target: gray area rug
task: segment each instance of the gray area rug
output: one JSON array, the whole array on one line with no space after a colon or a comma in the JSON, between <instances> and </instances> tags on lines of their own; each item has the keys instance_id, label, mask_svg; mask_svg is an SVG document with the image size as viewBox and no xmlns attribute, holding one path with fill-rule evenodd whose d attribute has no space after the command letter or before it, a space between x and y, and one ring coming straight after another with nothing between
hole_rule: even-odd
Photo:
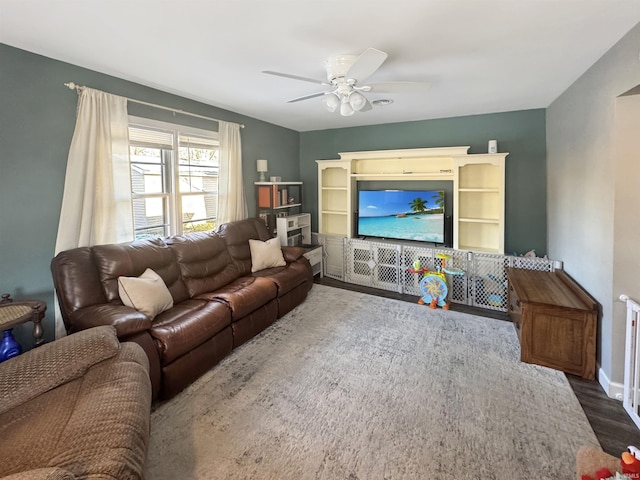
<instances>
[{"instance_id":1,"label":"gray area rug","mask_svg":"<svg viewBox=\"0 0 640 480\"><path fill-rule=\"evenodd\" d=\"M346 479L350 480L443 479L574 479L575 454L580 444L598 446L598 442L563 373L520 362L516 333L512 323L352 292L315 284L306 301L271 327L234 352L179 395L157 407L152 414L152 431L146 479Z\"/></svg>"}]
</instances>

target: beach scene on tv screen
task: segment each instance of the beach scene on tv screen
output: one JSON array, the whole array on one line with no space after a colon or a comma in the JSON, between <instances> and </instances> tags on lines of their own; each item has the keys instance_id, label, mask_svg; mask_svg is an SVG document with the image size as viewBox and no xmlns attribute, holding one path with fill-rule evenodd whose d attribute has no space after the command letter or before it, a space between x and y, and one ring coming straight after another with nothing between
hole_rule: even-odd
<instances>
[{"instance_id":1,"label":"beach scene on tv screen","mask_svg":"<svg viewBox=\"0 0 640 480\"><path fill-rule=\"evenodd\" d=\"M358 235L387 238L444 243L444 191L374 190L359 190Z\"/></svg>"}]
</instances>

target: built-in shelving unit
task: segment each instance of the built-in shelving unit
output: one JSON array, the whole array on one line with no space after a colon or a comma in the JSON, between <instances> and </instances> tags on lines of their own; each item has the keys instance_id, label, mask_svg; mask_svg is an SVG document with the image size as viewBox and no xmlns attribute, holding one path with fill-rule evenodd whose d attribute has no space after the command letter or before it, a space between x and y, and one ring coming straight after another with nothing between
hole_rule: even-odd
<instances>
[{"instance_id":1,"label":"built-in shelving unit","mask_svg":"<svg viewBox=\"0 0 640 480\"><path fill-rule=\"evenodd\" d=\"M504 172L505 166L504 153L501 158L494 154L469 156L458 159L458 176L456 200L454 204L454 234L454 242L455 248L480 252L493 253L504 253Z\"/></svg>"},{"instance_id":2,"label":"built-in shelving unit","mask_svg":"<svg viewBox=\"0 0 640 480\"><path fill-rule=\"evenodd\" d=\"M299 212L302 205L302 190L303 182L254 182L256 193L256 201L258 214L265 222L270 232L275 234L276 226L276 218L280 215L285 216L290 214Z\"/></svg>"},{"instance_id":3,"label":"built-in shelving unit","mask_svg":"<svg viewBox=\"0 0 640 480\"><path fill-rule=\"evenodd\" d=\"M276 223L277 235L280 239L281 245L285 246L310 245L311 243L311 215L308 213L302 213L298 214L283 217L276 218Z\"/></svg>"},{"instance_id":4,"label":"built-in shelving unit","mask_svg":"<svg viewBox=\"0 0 640 480\"><path fill-rule=\"evenodd\" d=\"M452 147L354 152L339 153L341 159L329 160L318 160L319 234L354 238L357 181L449 180L453 181L453 249L497 253L504 253L504 218L505 160L508 153L468 154L469 146ZM325 252L330 257L332 252Z\"/></svg>"},{"instance_id":5,"label":"built-in shelving unit","mask_svg":"<svg viewBox=\"0 0 640 480\"><path fill-rule=\"evenodd\" d=\"M352 231L351 216L355 183L352 177L350 161L335 160L330 163L318 162L319 172L319 231L329 235L351 237Z\"/></svg>"}]
</instances>

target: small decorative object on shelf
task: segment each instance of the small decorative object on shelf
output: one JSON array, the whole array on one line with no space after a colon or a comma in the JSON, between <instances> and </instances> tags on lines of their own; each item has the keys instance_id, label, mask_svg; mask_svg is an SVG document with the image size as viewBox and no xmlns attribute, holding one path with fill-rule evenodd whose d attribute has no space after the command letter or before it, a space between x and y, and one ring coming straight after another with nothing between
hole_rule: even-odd
<instances>
[{"instance_id":1,"label":"small decorative object on shelf","mask_svg":"<svg viewBox=\"0 0 640 480\"><path fill-rule=\"evenodd\" d=\"M21 354L22 350L20 345L15 339L12 334L12 329L8 329L3 332L3 336L0 342L0 363L17 356Z\"/></svg>"},{"instance_id":2,"label":"small decorative object on shelf","mask_svg":"<svg viewBox=\"0 0 640 480\"><path fill-rule=\"evenodd\" d=\"M265 159L258 159L257 162L257 171L259 174L259 181L261 182L265 182L265 175L268 170L268 161Z\"/></svg>"}]
</instances>

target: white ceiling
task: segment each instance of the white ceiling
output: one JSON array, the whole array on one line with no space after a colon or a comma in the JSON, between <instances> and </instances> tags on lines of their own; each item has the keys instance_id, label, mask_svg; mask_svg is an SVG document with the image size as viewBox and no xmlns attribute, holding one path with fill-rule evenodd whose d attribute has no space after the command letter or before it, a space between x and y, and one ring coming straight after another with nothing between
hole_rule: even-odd
<instances>
[{"instance_id":1,"label":"white ceiling","mask_svg":"<svg viewBox=\"0 0 640 480\"><path fill-rule=\"evenodd\" d=\"M305 131L546 107L640 20L640 0L189 0L0 0L0 42L16 47L132 81L300 131ZM369 81L428 81L431 88L419 94L367 94L368 99L391 98L394 104L346 117L326 111L318 98L287 105L286 100L324 90L319 85L261 74L261 70L272 70L325 80L323 61L336 54L358 54L371 46L389 53L389 58Z\"/></svg>"}]
</instances>

